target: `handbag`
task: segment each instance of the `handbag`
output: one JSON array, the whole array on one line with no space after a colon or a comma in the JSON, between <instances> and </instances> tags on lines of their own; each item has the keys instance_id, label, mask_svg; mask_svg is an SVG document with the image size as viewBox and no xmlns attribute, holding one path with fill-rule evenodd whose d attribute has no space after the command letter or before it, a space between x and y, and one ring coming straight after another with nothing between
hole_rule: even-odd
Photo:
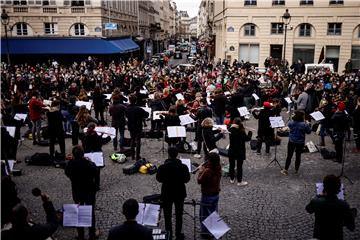
<instances>
[{"instance_id":1,"label":"handbag","mask_svg":"<svg viewBox=\"0 0 360 240\"><path fill-rule=\"evenodd\" d=\"M210 153L214 153L219 154L219 150L216 148L213 149L209 151L209 148L207 146L206 141L203 134L203 128L202 131L202 137L205 144L205 146L208 152Z\"/></svg>"}]
</instances>

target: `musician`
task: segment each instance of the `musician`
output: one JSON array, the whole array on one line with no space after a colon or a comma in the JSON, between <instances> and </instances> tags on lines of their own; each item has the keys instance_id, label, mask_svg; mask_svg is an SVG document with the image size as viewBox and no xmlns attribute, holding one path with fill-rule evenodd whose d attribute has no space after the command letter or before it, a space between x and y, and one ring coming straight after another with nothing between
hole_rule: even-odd
<instances>
[{"instance_id":1,"label":"musician","mask_svg":"<svg viewBox=\"0 0 360 240\"><path fill-rule=\"evenodd\" d=\"M207 102L205 98L202 98L200 101L200 107L197 112L196 114L197 126L196 132L197 148L197 154L194 155L195 158L201 158L201 154L200 156L202 145L203 140L202 133L202 128L201 124L205 118L212 118L212 109L207 106Z\"/></svg>"},{"instance_id":2,"label":"musician","mask_svg":"<svg viewBox=\"0 0 360 240\"><path fill-rule=\"evenodd\" d=\"M39 142L41 141L41 136L40 134L41 126L42 110L45 106L39 97L39 93L36 91L34 91L31 98L29 102L29 116L32 123L32 131L33 145L35 145Z\"/></svg>"},{"instance_id":3,"label":"musician","mask_svg":"<svg viewBox=\"0 0 360 240\"><path fill-rule=\"evenodd\" d=\"M313 237L317 239L324 240L334 239L339 240L343 240L343 226L346 226L350 231L354 231L355 227L355 218L352 214L349 204L343 200L338 199L337 195L340 191L341 187L341 182L340 178L333 175L327 175L323 181L323 193L317 196L313 199L310 202L306 207L306 211L311 214L315 212L315 221Z\"/></svg>"},{"instance_id":4,"label":"musician","mask_svg":"<svg viewBox=\"0 0 360 240\"><path fill-rule=\"evenodd\" d=\"M176 108L177 115L184 115L188 113L188 109L185 107L185 103L184 100L180 99L178 99L175 104Z\"/></svg>"},{"instance_id":5,"label":"musician","mask_svg":"<svg viewBox=\"0 0 360 240\"><path fill-rule=\"evenodd\" d=\"M218 130L220 129L213 130L214 122L212 118L205 118L201 124L202 128L202 135L204 143L204 147L205 157L210 152L215 150L213 149L217 149L216 142L218 141L224 136L223 131L222 129Z\"/></svg>"},{"instance_id":6,"label":"musician","mask_svg":"<svg viewBox=\"0 0 360 240\"><path fill-rule=\"evenodd\" d=\"M180 120L178 115L176 111L176 106L171 106L169 109L168 114L165 114L165 116L161 115L160 118L163 119L164 123L165 129L170 126L180 126ZM169 145L173 145L175 144L181 139L179 138L168 138L167 133L166 131L166 135L165 139L166 141Z\"/></svg>"},{"instance_id":7,"label":"musician","mask_svg":"<svg viewBox=\"0 0 360 240\"><path fill-rule=\"evenodd\" d=\"M357 147L353 149L354 154L355 153L360 153L360 97L358 97L357 100L357 104L354 111L353 112L352 116L353 118L353 122L354 134L356 146Z\"/></svg>"},{"instance_id":8,"label":"musician","mask_svg":"<svg viewBox=\"0 0 360 240\"><path fill-rule=\"evenodd\" d=\"M216 122L218 125L222 125L224 123L225 107L227 103L227 97L224 95L222 90L221 89L217 89L213 92L215 92L215 95L211 103L213 103L212 104L214 111Z\"/></svg>"},{"instance_id":9,"label":"musician","mask_svg":"<svg viewBox=\"0 0 360 240\"><path fill-rule=\"evenodd\" d=\"M245 129L239 117L234 119L234 121L229 129L230 135L230 139L229 152L228 150L230 169L229 168L230 179L230 183L235 183L235 160L237 164L237 186L246 186L249 182L242 181L243 171L242 166L243 162L246 158L246 151L245 142L250 141L252 136L252 132L250 131L246 135Z\"/></svg>"},{"instance_id":10,"label":"musician","mask_svg":"<svg viewBox=\"0 0 360 240\"><path fill-rule=\"evenodd\" d=\"M252 113L255 118L259 120L258 123L258 134L257 138L258 142L257 149L257 154L261 156L261 152L262 144L264 141L266 146L265 152L266 150L266 154L269 154L271 141L272 142L274 139L274 130L275 129L271 128L269 117L274 116L273 112L272 111L272 106L270 102L264 102L263 105L264 108L259 111L255 109Z\"/></svg>"},{"instance_id":11,"label":"musician","mask_svg":"<svg viewBox=\"0 0 360 240\"><path fill-rule=\"evenodd\" d=\"M311 128L309 122L304 122L305 120L305 114L303 111L297 110L296 109L294 117L292 119L288 124L289 130L290 128L289 136L289 140L287 150L287 156L286 160L285 167L281 172L282 174L287 175L288 175L288 169L291 163L291 161L294 151L296 152L295 169L295 173L297 174L300 166L301 160L301 155L304 147L305 139L305 135L311 133Z\"/></svg>"},{"instance_id":12,"label":"musician","mask_svg":"<svg viewBox=\"0 0 360 240\"><path fill-rule=\"evenodd\" d=\"M346 107L344 102L339 102L337 108L337 110L333 115L331 119L334 133L335 146L336 156L336 160L338 163L342 163L343 159L343 145L345 136L345 132L349 131L350 126L349 125L350 121L349 117L347 113L345 113Z\"/></svg>"},{"instance_id":13,"label":"musician","mask_svg":"<svg viewBox=\"0 0 360 240\"><path fill-rule=\"evenodd\" d=\"M170 239L172 239L172 205L175 204L175 213L176 219L175 232L176 240L184 240L184 235L182 232L182 218L183 214L184 200L186 197L186 188L185 184L189 182L190 176L188 168L177 158L178 152L175 147L169 147L168 151L169 157L158 169L156 176L158 182L162 183L161 192L161 199L163 203L164 216L165 222L165 228L170 234Z\"/></svg>"},{"instance_id":14,"label":"musician","mask_svg":"<svg viewBox=\"0 0 360 240\"><path fill-rule=\"evenodd\" d=\"M102 92L99 86L96 86L92 95L93 100L93 104L95 113L95 118L103 124L105 123L104 116L105 103L106 97ZM99 120L99 116L100 114L100 118Z\"/></svg>"},{"instance_id":15,"label":"musician","mask_svg":"<svg viewBox=\"0 0 360 240\"><path fill-rule=\"evenodd\" d=\"M114 95L112 98L113 102L111 106L109 108L109 113L112 118L111 125L111 126L115 128L116 134L115 138L113 139L113 143L114 151L117 151L118 141L118 134L120 135L119 140L120 151L122 151L125 144L125 133L126 117L125 119L126 106L121 103L121 96L119 95Z\"/></svg>"},{"instance_id":16,"label":"musician","mask_svg":"<svg viewBox=\"0 0 360 240\"><path fill-rule=\"evenodd\" d=\"M98 121L94 118L91 115L87 109L86 106L81 106L75 118L75 120L78 126L78 132L75 133L73 130L73 134L75 134L81 139L79 140L83 140L84 134L84 128L91 122L98 123Z\"/></svg>"},{"instance_id":17,"label":"musician","mask_svg":"<svg viewBox=\"0 0 360 240\"><path fill-rule=\"evenodd\" d=\"M201 185L201 195L200 218L201 223L214 211L218 211L218 206L220 187L221 173L220 156L216 153L209 153L206 158L206 163L202 165L199 171L199 174L197 178L197 182ZM201 229L202 235L207 235L209 236L207 228L202 224L201 225Z\"/></svg>"},{"instance_id":18,"label":"musician","mask_svg":"<svg viewBox=\"0 0 360 240\"><path fill-rule=\"evenodd\" d=\"M154 99L148 103L148 104L151 109L153 116L155 111L166 111L165 106L161 99L161 93L157 92L155 92L154 95ZM161 120L154 120L154 116L151 119L151 130L149 131L160 131L161 129Z\"/></svg>"},{"instance_id":19,"label":"musician","mask_svg":"<svg viewBox=\"0 0 360 240\"><path fill-rule=\"evenodd\" d=\"M136 160L140 160L141 136L143 128L142 121L148 117L149 117L149 113L145 111L145 110L138 106L136 106L137 100L136 95L132 94L129 97L129 99L130 105L127 107L126 112L126 116L128 120L128 129L130 133L131 141L131 143L132 159L135 160L135 153L136 155ZM136 149L136 154L135 151L135 147Z\"/></svg>"}]
</instances>

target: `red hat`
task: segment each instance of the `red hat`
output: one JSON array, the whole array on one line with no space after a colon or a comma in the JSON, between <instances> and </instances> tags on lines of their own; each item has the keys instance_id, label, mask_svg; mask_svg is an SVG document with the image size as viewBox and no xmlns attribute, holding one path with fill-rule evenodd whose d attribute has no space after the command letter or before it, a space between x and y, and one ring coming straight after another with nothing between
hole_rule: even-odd
<instances>
[{"instance_id":1,"label":"red hat","mask_svg":"<svg viewBox=\"0 0 360 240\"><path fill-rule=\"evenodd\" d=\"M343 111L347 108L346 107L345 103L341 101L340 103L339 101L337 108L338 106L339 111Z\"/></svg>"},{"instance_id":2,"label":"red hat","mask_svg":"<svg viewBox=\"0 0 360 240\"><path fill-rule=\"evenodd\" d=\"M273 105L269 102L264 102L263 105L265 108L271 108L272 106Z\"/></svg>"}]
</instances>

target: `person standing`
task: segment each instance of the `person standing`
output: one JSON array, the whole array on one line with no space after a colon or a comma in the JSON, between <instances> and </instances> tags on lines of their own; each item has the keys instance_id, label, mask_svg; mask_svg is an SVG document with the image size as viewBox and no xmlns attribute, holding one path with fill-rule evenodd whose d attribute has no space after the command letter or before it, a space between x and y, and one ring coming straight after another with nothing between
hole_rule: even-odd
<instances>
[{"instance_id":1,"label":"person standing","mask_svg":"<svg viewBox=\"0 0 360 240\"><path fill-rule=\"evenodd\" d=\"M96 165L92 162L84 158L84 149L78 145L73 148L72 152L74 160L69 161L65 169L65 173L67 177L71 180L72 189L72 193L73 199L76 204L83 205L92 205L92 225L89 229L89 240L93 240L96 238L95 221L95 213L96 191L96 186L97 170ZM84 240L84 228L81 227L77 228L78 235L77 240Z\"/></svg>"},{"instance_id":2,"label":"person standing","mask_svg":"<svg viewBox=\"0 0 360 240\"><path fill-rule=\"evenodd\" d=\"M270 102L264 102L263 104L264 108L258 112L257 110L253 111L253 116L260 121L258 121L258 133L257 140L258 138L257 150L257 154L260 155L261 153L262 143L265 142L266 148L266 154L269 154L270 150L270 145L274 138L274 130L271 126L269 118L274 115L273 111L272 110L272 106Z\"/></svg>"},{"instance_id":3,"label":"person standing","mask_svg":"<svg viewBox=\"0 0 360 240\"><path fill-rule=\"evenodd\" d=\"M350 208L349 204L343 200L338 199L337 195L340 191L341 187L341 182L340 178L333 175L327 175L323 181L323 193L317 196L313 199L310 202L306 207L306 211L311 214L315 213L315 221L313 237L320 240L343 240L343 226L346 226L350 231L354 231L355 227L355 217Z\"/></svg>"},{"instance_id":4,"label":"person standing","mask_svg":"<svg viewBox=\"0 0 360 240\"><path fill-rule=\"evenodd\" d=\"M63 124L66 120L60 110L60 103L58 100L54 100L56 101L53 101L49 110L46 114L47 115L48 123L49 140L50 140L49 144L50 152L50 157L54 159L55 148L55 144L56 140L57 140L59 144L62 157L65 159L65 135L64 131Z\"/></svg>"},{"instance_id":5,"label":"person standing","mask_svg":"<svg viewBox=\"0 0 360 240\"><path fill-rule=\"evenodd\" d=\"M217 149L216 142L220 140L220 139L224 137L223 131L224 130L220 129L213 130L214 124L214 123L213 119L209 118L205 118L207 119L204 119L201 125L202 125L202 137L204 141L204 147L205 157L209 152L214 151L218 151Z\"/></svg>"},{"instance_id":6,"label":"person standing","mask_svg":"<svg viewBox=\"0 0 360 240\"><path fill-rule=\"evenodd\" d=\"M122 104L119 96L114 96L112 99L113 102L109 109L109 112L112 118L111 126L115 128L116 134L115 138L113 139L113 143L114 151L117 151L118 141L118 134L120 135L119 140L119 144L121 152L122 151L125 144L125 133L124 135L125 129L126 121L125 117L126 109L125 105Z\"/></svg>"},{"instance_id":7,"label":"person standing","mask_svg":"<svg viewBox=\"0 0 360 240\"><path fill-rule=\"evenodd\" d=\"M145 118L149 117L149 113L140 107L135 105L137 101L136 95L132 94L129 96L129 100L130 104L127 108L126 111L126 116L128 120L128 129L130 133L131 143L132 159L135 160L135 147L136 149L136 160L140 160L141 137L143 126L142 124Z\"/></svg>"},{"instance_id":8,"label":"person standing","mask_svg":"<svg viewBox=\"0 0 360 240\"><path fill-rule=\"evenodd\" d=\"M215 95L213 100L212 103L215 115L216 123L219 125L224 125L225 107L228 101L226 97L221 89L216 89L215 91Z\"/></svg>"},{"instance_id":9,"label":"person standing","mask_svg":"<svg viewBox=\"0 0 360 240\"><path fill-rule=\"evenodd\" d=\"M349 131L349 126L350 120L348 115L345 111L346 107L344 102L339 102L337 108L337 110L333 115L331 119L333 128L336 156L336 160L338 163L342 163L343 159L343 146L345 135L346 132Z\"/></svg>"},{"instance_id":10,"label":"person standing","mask_svg":"<svg viewBox=\"0 0 360 240\"><path fill-rule=\"evenodd\" d=\"M230 183L234 183L235 179L235 161L237 166L237 186L245 186L249 183L242 180L243 172L242 165L243 167L243 162L246 158L246 151L245 142L250 141L252 136L252 132L250 131L246 135L245 129L242 123L240 118L235 118L229 130L230 142L228 156L229 154L229 162L230 166L229 171L230 179Z\"/></svg>"},{"instance_id":11,"label":"person standing","mask_svg":"<svg viewBox=\"0 0 360 240\"><path fill-rule=\"evenodd\" d=\"M360 97L358 97L357 102L357 104L354 111L353 112L353 122L354 134L356 146L357 147L353 149L354 154L355 153L360 153Z\"/></svg>"},{"instance_id":12,"label":"person standing","mask_svg":"<svg viewBox=\"0 0 360 240\"><path fill-rule=\"evenodd\" d=\"M218 206L220 187L221 173L220 156L216 153L209 153L206 157L206 161L204 165L200 168L199 173L197 180L201 187L201 194L200 219L201 223L212 213L215 211L218 211ZM210 235L206 228L202 223L201 229L202 235Z\"/></svg>"},{"instance_id":13,"label":"person standing","mask_svg":"<svg viewBox=\"0 0 360 240\"><path fill-rule=\"evenodd\" d=\"M40 133L41 127L41 122L42 110L45 106L39 98L39 94L36 90L32 93L32 97L29 102L29 116L32 123L32 131L33 145L35 145L39 142L41 141L41 137Z\"/></svg>"},{"instance_id":14,"label":"person standing","mask_svg":"<svg viewBox=\"0 0 360 240\"><path fill-rule=\"evenodd\" d=\"M109 234L107 240L117 240L121 239L126 240L134 239L139 240L152 240L153 238L151 230L137 223L136 218L139 212L139 206L138 202L134 199L127 199L123 205L122 212L126 219L126 221L121 225L116 226L110 229Z\"/></svg>"},{"instance_id":15,"label":"person standing","mask_svg":"<svg viewBox=\"0 0 360 240\"><path fill-rule=\"evenodd\" d=\"M185 238L182 232L182 218L183 214L184 200L186 196L186 188L185 183L189 182L190 176L188 168L177 158L178 152L175 147L169 147L168 153L169 157L158 169L156 176L158 182L162 183L161 192L161 199L163 203L164 216L165 222L165 228L170 234L172 237L172 205L175 204L175 209L176 221L175 232L176 240L181 240Z\"/></svg>"},{"instance_id":16,"label":"person standing","mask_svg":"<svg viewBox=\"0 0 360 240\"><path fill-rule=\"evenodd\" d=\"M305 113L302 111L296 110L293 118L288 124L288 126L290 130L289 135L289 140L287 150L287 156L286 160L285 167L281 172L282 174L287 175L288 175L288 171L294 151L296 152L295 169L295 173L298 173L301 161L301 154L303 150L305 141L305 134L310 134L311 132L311 128L309 123L305 121Z\"/></svg>"},{"instance_id":17,"label":"person standing","mask_svg":"<svg viewBox=\"0 0 360 240\"><path fill-rule=\"evenodd\" d=\"M201 152L203 140L202 133L202 128L201 124L205 118L212 118L213 113L212 112L211 107L210 109L207 105L207 102L205 98L202 98L200 101L200 108L197 110L196 115L197 124L196 125L196 132L197 148L196 152L198 152L193 156L196 158L201 158Z\"/></svg>"}]
</instances>

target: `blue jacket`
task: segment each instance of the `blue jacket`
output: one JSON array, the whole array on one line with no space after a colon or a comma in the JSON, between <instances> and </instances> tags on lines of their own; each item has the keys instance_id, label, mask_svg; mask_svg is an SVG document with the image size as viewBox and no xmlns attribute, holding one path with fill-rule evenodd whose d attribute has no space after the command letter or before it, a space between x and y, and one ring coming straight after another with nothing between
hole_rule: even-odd
<instances>
[{"instance_id":1,"label":"blue jacket","mask_svg":"<svg viewBox=\"0 0 360 240\"><path fill-rule=\"evenodd\" d=\"M291 121L288 123L288 127L290 128L289 136L289 140L290 142L303 144L305 141L305 135L306 133L310 135L311 131L310 125L304 122Z\"/></svg>"}]
</instances>

